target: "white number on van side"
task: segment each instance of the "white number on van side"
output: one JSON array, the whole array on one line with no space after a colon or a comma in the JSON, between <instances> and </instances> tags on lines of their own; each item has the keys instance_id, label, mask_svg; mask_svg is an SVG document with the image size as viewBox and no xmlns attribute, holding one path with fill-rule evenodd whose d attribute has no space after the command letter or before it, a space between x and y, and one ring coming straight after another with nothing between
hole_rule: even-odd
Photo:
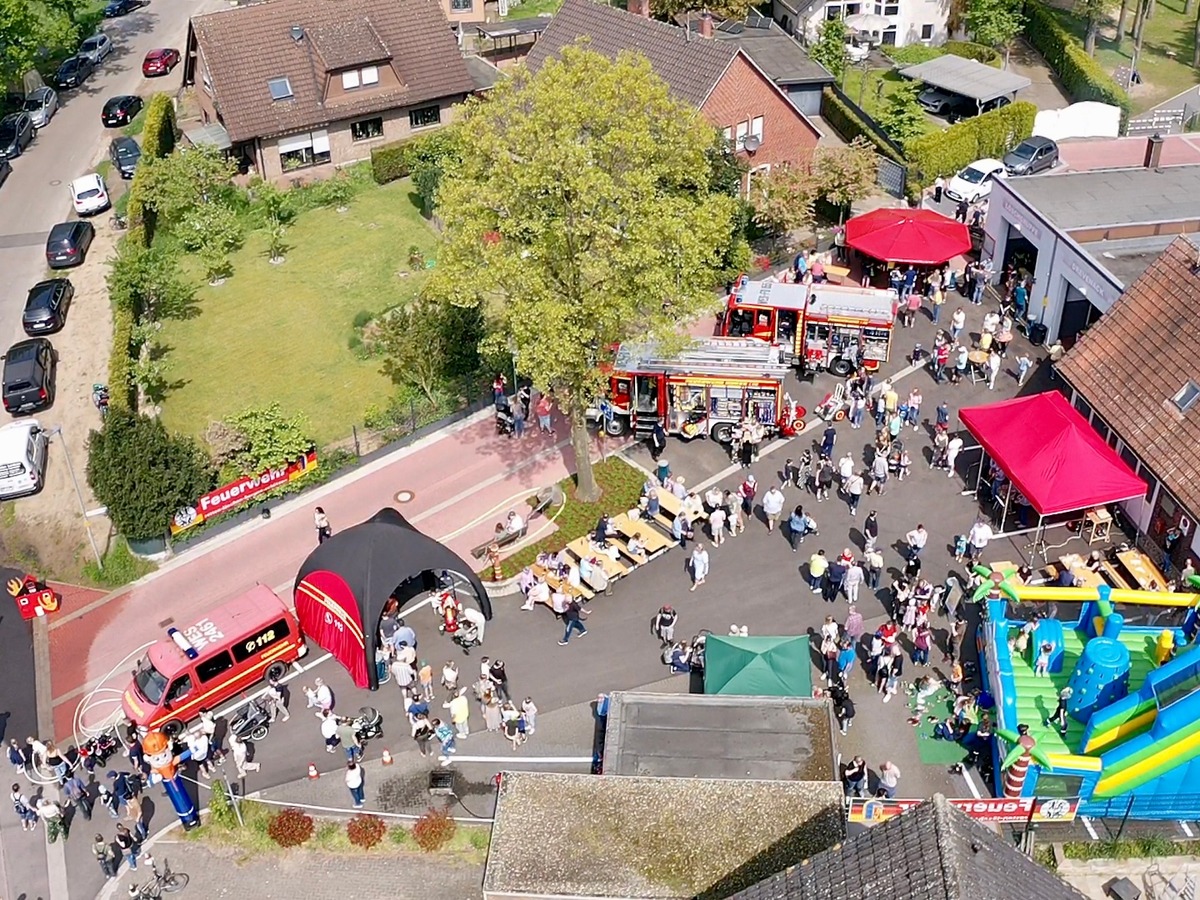
<instances>
[{"instance_id":1,"label":"white number on van side","mask_svg":"<svg viewBox=\"0 0 1200 900\"><path fill-rule=\"evenodd\" d=\"M208 644L221 640L224 636L222 632L218 630L214 623L207 618L184 630L184 635L197 651L201 650Z\"/></svg>"}]
</instances>

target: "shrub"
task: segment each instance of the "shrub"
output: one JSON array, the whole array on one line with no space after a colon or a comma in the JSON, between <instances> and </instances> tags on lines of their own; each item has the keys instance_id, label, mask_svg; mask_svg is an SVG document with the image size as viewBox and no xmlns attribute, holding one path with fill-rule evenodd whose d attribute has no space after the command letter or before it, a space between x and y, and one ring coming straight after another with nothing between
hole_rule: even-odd
<instances>
[{"instance_id":1,"label":"shrub","mask_svg":"<svg viewBox=\"0 0 1200 900\"><path fill-rule=\"evenodd\" d=\"M986 157L1000 158L1010 149L1031 134L1037 108L1033 103L1018 102L1008 106L962 121L944 130L917 138L906 144L907 153L912 165L910 169L910 191L919 191L920 187L938 177L951 175L974 160Z\"/></svg>"},{"instance_id":2,"label":"shrub","mask_svg":"<svg viewBox=\"0 0 1200 900\"><path fill-rule=\"evenodd\" d=\"M453 126L401 142L376 148L371 155L372 175L379 185L412 175L419 167L432 167L439 168L448 160L457 157L459 150L457 133Z\"/></svg>"},{"instance_id":3,"label":"shrub","mask_svg":"<svg viewBox=\"0 0 1200 900\"><path fill-rule=\"evenodd\" d=\"M313 818L297 808L287 807L272 817L268 825L267 832L270 838L278 845L285 848L299 846L311 838L315 830L315 826Z\"/></svg>"},{"instance_id":4,"label":"shrub","mask_svg":"<svg viewBox=\"0 0 1200 900\"><path fill-rule=\"evenodd\" d=\"M377 184L383 185L408 176L409 172L408 162L405 148L406 142L377 147L371 151L371 158L372 176Z\"/></svg>"},{"instance_id":5,"label":"shrub","mask_svg":"<svg viewBox=\"0 0 1200 900\"><path fill-rule=\"evenodd\" d=\"M351 844L369 850L383 839L388 827L380 817L368 814L357 814L347 822L347 836Z\"/></svg>"},{"instance_id":6,"label":"shrub","mask_svg":"<svg viewBox=\"0 0 1200 900\"><path fill-rule=\"evenodd\" d=\"M211 794L209 804L210 822L215 825L230 828L236 824L237 820L223 781L219 779L214 779L211 784Z\"/></svg>"},{"instance_id":7,"label":"shrub","mask_svg":"<svg viewBox=\"0 0 1200 900\"><path fill-rule=\"evenodd\" d=\"M176 141L176 125L174 104L169 94L157 93L150 100L146 107L142 138L142 154L148 158L162 158L167 156L174 150Z\"/></svg>"},{"instance_id":8,"label":"shrub","mask_svg":"<svg viewBox=\"0 0 1200 900\"><path fill-rule=\"evenodd\" d=\"M401 825L394 825L388 832L389 841L394 845L399 846L406 846L413 843L412 833L409 829Z\"/></svg>"},{"instance_id":9,"label":"shrub","mask_svg":"<svg viewBox=\"0 0 1200 900\"><path fill-rule=\"evenodd\" d=\"M133 335L135 322L133 310L116 304L113 311L113 338L108 370L109 404L110 413L128 411L134 408L132 371Z\"/></svg>"},{"instance_id":10,"label":"shrub","mask_svg":"<svg viewBox=\"0 0 1200 900\"><path fill-rule=\"evenodd\" d=\"M880 49L886 57L900 66L908 66L920 64L939 57L947 53L943 48L916 44L911 44L901 47L886 46Z\"/></svg>"},{"instance_id":11,"label":"shrub","mask_svg":"<svg viewBox=\"0 0 1200 900\"><path fill-rule=\"evenodd\" d=\"M439 810L431 807L417 820L412 829L412 836L419 847L426 852L434 852L438 850L452 839L456 830L456 823L445 810Z\"/></svg>"},{"instance_id":12,"label":"shrub","mask_svg":"<svg viewBox=\"0 0 1200 900\"><path fill-rule=\"evenodd\" d=\"M946 53L978 61L990 65L998 65L1001 61L1001 55L995 49L982 44L966 41L956 41L952 40L946 42L942 48Z\"/></svg>"},{"instance_id":13,"label":"shrub","mask_svg":"<svg viewBox=\"0 0 1200 900\"><path fill-rule=\"evenodd\" d=\"M865 137L883 155L900 164L905 164L905 157L888 142L882 139L850 106L834 93L832 89L826 88L822 94L821 114L841 137L850 143L857 137Z\"/></svg>"},{"instance_id":14,"label":"shrub","mask_svg":"<svg viewBox=\"0 0 1200 900\"><path fill-rule=\"evenodd\" d=\"M1079 41L1060 24L1051 10L1036 2L1029 2L1025 10L1025 35L1059 78L1073 101L1097 101L1121 107L1123 121L1128 118L1131 108L1129 97L1095 59L1087 54Z\"/></svg>"},{"instance_id":15,"label":"shrub","mask_svg":"<svg viewBox=\"0 0 1200 900\"><path fill-rule=\"evenodd\" d=\"M353 329L362 329L367 325L375 318L375 314L366 310L361 310L354 315L352 322Z\"/></svg>"}]
</instances>

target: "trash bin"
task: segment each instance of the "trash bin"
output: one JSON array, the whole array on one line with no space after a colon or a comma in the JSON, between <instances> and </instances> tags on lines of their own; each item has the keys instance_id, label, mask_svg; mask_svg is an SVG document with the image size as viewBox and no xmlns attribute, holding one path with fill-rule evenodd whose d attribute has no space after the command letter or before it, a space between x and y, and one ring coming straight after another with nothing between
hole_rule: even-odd
<instances>
[{"instance_id":1,"label":"trash bin","mask_svg":"<svg viewBox=\"0 0 1200 900\"><path fill-rule=\"evenodd\" d=\"M658 460L657 467L656 476L660 484L664 484L670 475L670 466L668 460L661 458Z\"/></svg>"}]
</instances>

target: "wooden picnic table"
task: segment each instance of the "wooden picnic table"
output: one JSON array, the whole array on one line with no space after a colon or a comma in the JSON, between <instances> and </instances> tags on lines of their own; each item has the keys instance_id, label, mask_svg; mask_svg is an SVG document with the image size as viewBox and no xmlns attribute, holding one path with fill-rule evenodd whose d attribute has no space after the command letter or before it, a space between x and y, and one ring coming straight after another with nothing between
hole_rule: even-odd
<instances>
[{"instance_id":1,"label":"wooden picnic table","mask_svg":"<svg viewBox=\"0 0 1200 900\"><path fill-rule=\"evenodd\" d=\"M1059 558L1058 562L1047 567L1053 571L1052 578L1056 580L1062 570L1067 569L1079 583L1079 587L1096 588L1107 583L1099 573L1087 568L1082 557L1078 554L1068 554Z\"/></svg>"},{"instance_id":2,"label":"wooden picnic table","mask_svg":"<svg viewBox=\"0 0 1200 900\"><path fill-rule=\"evenodd\" d=\"M1168 580L1148 556L1135 548L1117 553L1117 559L1128 572L1139 587L1144 590L1167 589Z\"/></svg>"},{"instance_id":3,"label":"wooden picnic table","mask_svg":"<svg viewBox=\"0 0 1200 900\"><path fill-rule=\"evenodd\" d=\"M590 536L581 536L567 545L567 549L581 559L586 557L598 559L602 569L610 581L628 574L630 569L606 553L592 549L590 540Z\"/></svg>"},{"instance_id":4,"label":"wooden picnic table","mask_svg":"<svg viewBox=\"0 0 1200 900\"><path fill-rule=\"evenodd\" d=\"M1106 560L1101 567L1101 571L1112 586L1124 589L1133 589L1133 585L1122 575L1118 569Z\"/></svg>"},{"instance_id":5,"label":"wooden picnic table","mask_svg":"<svg viewBox=\"0 0 1200 900\"><path fill-rule=\"evenodd\" d=\"M664 489L657 492L661 509L672 521L678 515L682 507L682 501L673 494ZM697 519L707 519L708 514L701 509L694 518Z\"/></svg>"},{"instance_id":6,"label":"wooden picnic table","mask_svg":"<svg viewBox=\"0 0 1200 900\"><path fill-rule=\"evenodd\" d=\"M535 576L545 581L551 588L573 597L589 600L594 599L594 592L582 585L578 588L559 578L544 566L534 563L530 568Z\"/></svg>"},{"instance_id":7,"label":"wooden picnic table","mask_svg":"<svg viewBox=\"0 0 1200 900\"><path fill-rule=\"evenodd\" d=\"M636 533L641 535L641 539L646 549L647 556L652 557L674 546L674 541L669 539L656 529L649 520L634 520L626 512L612 518L611 523L618 533L627 540Z\"/></svg>"}]
</instances>

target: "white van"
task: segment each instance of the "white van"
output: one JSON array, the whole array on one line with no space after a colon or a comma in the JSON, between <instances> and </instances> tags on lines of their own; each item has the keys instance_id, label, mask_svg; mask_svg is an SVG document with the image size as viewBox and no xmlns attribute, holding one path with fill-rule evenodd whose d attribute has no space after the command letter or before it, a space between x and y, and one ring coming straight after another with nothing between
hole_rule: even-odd
<instances>
[{"instance_id":1,"label":"white van","mask_svg":"<svg viewBox=\"0 0 1200 900\"><path fill-rule=\"evenodd\" d=\"M0 499L11 499L35 493L42 489L47 453L47 437L39 422L33 419L24 419L0 427Z\"/></svg>"}]
</instances>

